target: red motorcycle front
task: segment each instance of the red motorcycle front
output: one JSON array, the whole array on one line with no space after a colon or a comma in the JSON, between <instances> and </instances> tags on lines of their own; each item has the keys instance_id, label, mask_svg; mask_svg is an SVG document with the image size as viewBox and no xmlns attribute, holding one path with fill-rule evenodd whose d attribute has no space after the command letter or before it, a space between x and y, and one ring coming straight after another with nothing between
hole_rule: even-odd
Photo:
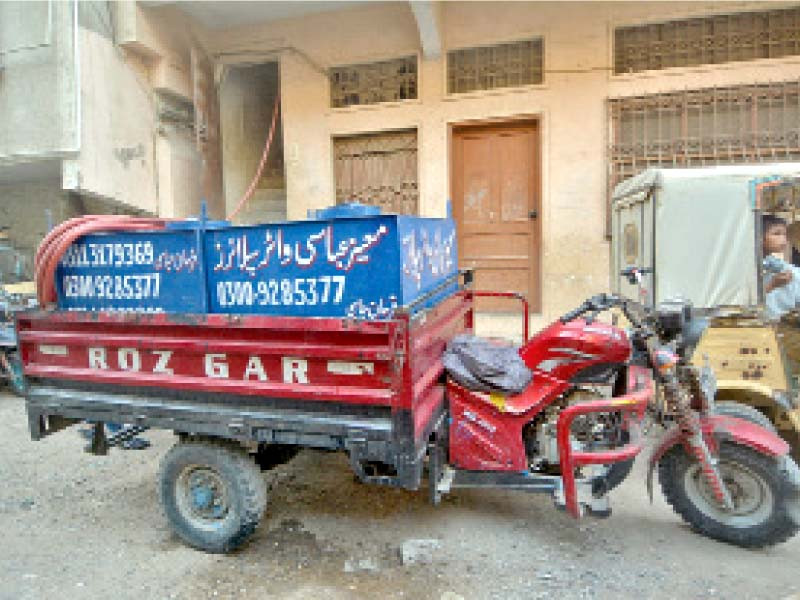
<instances>
[{"instance_id":1,"label":"red motorcycle front","mask_svg":"<svg viewBox=\"0 0 800 600\"><path fill-rule=\"evenodd\" d=\"M557 505L577 517L587 512L599 516L610 515L608 493L629 475L634 459L644 448L644 431L655 425L666 429L651 455L647 481L648 491L652 494L652 475L657 468L662 491L669 504L696 532L744 547L765 547L787 540L800 529L800 470L790 456L787 443L757 421L717 414L714 403L716 381L710 368L690 365L691 354L706 324L693 315L690 304L680 301L664 303L653 310L627 299L604 294L594 296L517 348L470 336L456 336L442 358L448 373L449 424L437 431L429 450L429 483L432 502L455 487L504 487L552 494ZM597 321L598 314L618 308L631 324L626 330Z\"/></svg>"}]
</instances>

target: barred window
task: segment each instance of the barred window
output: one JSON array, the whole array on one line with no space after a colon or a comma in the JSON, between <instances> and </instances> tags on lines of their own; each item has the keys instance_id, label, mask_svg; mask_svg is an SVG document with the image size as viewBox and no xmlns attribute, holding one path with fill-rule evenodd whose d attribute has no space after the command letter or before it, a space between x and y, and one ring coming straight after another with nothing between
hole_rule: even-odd
<instances>
[{"instance_id":1,"label":"barred window","mask_svg":"<svg viewBox=\"0 0 800 600\"><path fill-rule=\"evenodd\" d=\"M405 130L334 138L334 166L337 204L354 201L380 206L385 212L414 215L418 213L418 171L417 167L418 145L417 130Z\"/></svg>"},{"instance_id":2,"label":"barred window","mask_svg":"<svg viewBox=\"0 0 800 600\"><path fill-rule=\"evenodd\" d=\"M541 84L543 80L543 42L540 38L509 43L461 49L449 51L447 57L447 89L450 94L462 93L470 91Z\"/></svg>"},{"instance_id":3,"label":"barred window","mask_svg":"<svg viewBox=\"0 0 800 600\"><path fill-rule=\"evenodd\" d=\"M759 12L747 12L616 28L614 36L614 72L618 74L711 64L800 55L800 7Z\"/></svg>"},{"instance_id":4,"label":"barred window","mask_svg":"<svg viewBox=\"0 0 800 600\"><path fill-rule=\"evenodd\" d=\"M343 66L332 68L329 73L331 89L331 105L335 108L414 99L418 97L418 79L417 59L414 55L401 58L371 63Z\"/></svg>"},{"instance_id":5,"label":"barred window","mask_svg":"<svg viewBox=\"0 0 800 600\"><path fill-rule=\"evenodd\" d=\"M800 160L800 80L778 83L699 89L609 100L611 132L609 191L621 181L649 167L680 167L742 163Z\"/></svg>"}]
</instances>

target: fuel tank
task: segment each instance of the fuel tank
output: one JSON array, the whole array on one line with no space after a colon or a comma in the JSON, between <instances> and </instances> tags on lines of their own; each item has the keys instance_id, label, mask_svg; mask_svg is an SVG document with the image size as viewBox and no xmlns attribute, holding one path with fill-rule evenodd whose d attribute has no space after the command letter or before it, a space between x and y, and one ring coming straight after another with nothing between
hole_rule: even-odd
<instances>
[{"instance_id":1,"label":"fuel tank","mask_svg":"<svg viewBox=\"0 0 800 600\"><path fill-rule=\"evenodd\" d=\"M557 321L529 340L520 350L520 355L528 367L534 371L545 372L558 379L569 380L578 373L593 367L599 368L606 365L625 363L631 356L631 343L625 331L617 327L599 322L589 322L579 319L564 323Z\"/></svg>"}]
</instances>

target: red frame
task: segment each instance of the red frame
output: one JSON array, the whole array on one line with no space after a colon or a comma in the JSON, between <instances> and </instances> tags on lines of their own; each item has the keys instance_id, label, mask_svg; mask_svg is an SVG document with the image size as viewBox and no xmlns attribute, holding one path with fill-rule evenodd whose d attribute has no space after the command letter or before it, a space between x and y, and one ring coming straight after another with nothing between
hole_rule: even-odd
<instances>
[{"instance_id":1,"label":"red frame","mask_svg":"<svg viewBox=\"0 0 800 600\"><path fill-rule=\"evenodd\" d=\"M467 293L474 297L484 297L507 298L519 300L522 304L523 322L523 343L527 343L529 339L529 303L524 295L513 292L481 291L475 290L469 290Z\"/></svg>"},{"instance_id":2,"label":"red frame","mask_svg":"<svg viewBox=\"0 0 800 600\"><path fill-rule=\"evenodd\" d=\"M450 462L458 468L473 471L500 471L522 473L528 472L528 460L523 438L523 428L573 386L572 379L587 368L608 363L618 365L625 364L630 357L631 344L623 330L603 323L575 320L565 323L556 321L524 344L518 353L533 373L532 382L519 394L506 396L469 390L450 380L447 384L451 418L449 438ZM579 516L574 469L583 465L608 464L629 460L643 450L638 427L629 427L633 423L640 423L654 392L652 376L648 368L630 366L627 371L624 395L574 404L561 410L557 423L557 442L567 510L575 516ZM604 412L622 412L633 439L625 446L605 452L574 452L569 441L569 433L572 422L578 415Z\"/></svg>"},{"instance_id":3,"label":"red frame","mask_svg":"<svg viewBox=\"0 0 800 600\"><path fill-rule=\"evenodd\" d=\"M620 411L630 419L634 417L637 424L644 419L646 409L654 393L654 383L649 369L632 366L628 370L628 378L625 396L616 397L575 404L566 408L560 413L557 424L557 435L561 470L567 512L576 517L580 517L580 510L578 505L574 472L575 468L590 465L603 465L627 461L638 455L643 448L643 440L638 428L627 427L631 437L629 443L617 449L599 452L577 452L572 449L569 439L571 424L577 416L593 413Z\"/></svg>"}]
</instances>

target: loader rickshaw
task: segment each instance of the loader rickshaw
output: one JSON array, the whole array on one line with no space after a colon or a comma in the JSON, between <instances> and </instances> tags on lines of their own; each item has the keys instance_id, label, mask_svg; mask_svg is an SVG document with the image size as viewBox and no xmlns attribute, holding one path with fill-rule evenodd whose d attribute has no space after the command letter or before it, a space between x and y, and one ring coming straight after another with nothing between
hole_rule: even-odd
<instances>
[{"instance_id":1,"label":"loader rickshaw","mask_svg":"<svg viewBox=\"0 0 800 600\"><path fill-rule=\"evenodd\" d=\"M766 306L765 283L773 273L790 269L793 255L797 267L800 247L800 163L648 170L618 185L612 197L612 290L637 297L651 306L678 295L691 302L696 310L704 314L709 324L692 358L696 364L709 363L717 377L716 412L742 418L776 430L792 446L795 456L800 455L800 392L800 306L781 315L771 314ZM764 256L762 222L767 213L787 222L790 242L784 256ZM626 269L636 268L641 272L639 284L633 286L620 273Z\"/></svg>"}]
</instances>

